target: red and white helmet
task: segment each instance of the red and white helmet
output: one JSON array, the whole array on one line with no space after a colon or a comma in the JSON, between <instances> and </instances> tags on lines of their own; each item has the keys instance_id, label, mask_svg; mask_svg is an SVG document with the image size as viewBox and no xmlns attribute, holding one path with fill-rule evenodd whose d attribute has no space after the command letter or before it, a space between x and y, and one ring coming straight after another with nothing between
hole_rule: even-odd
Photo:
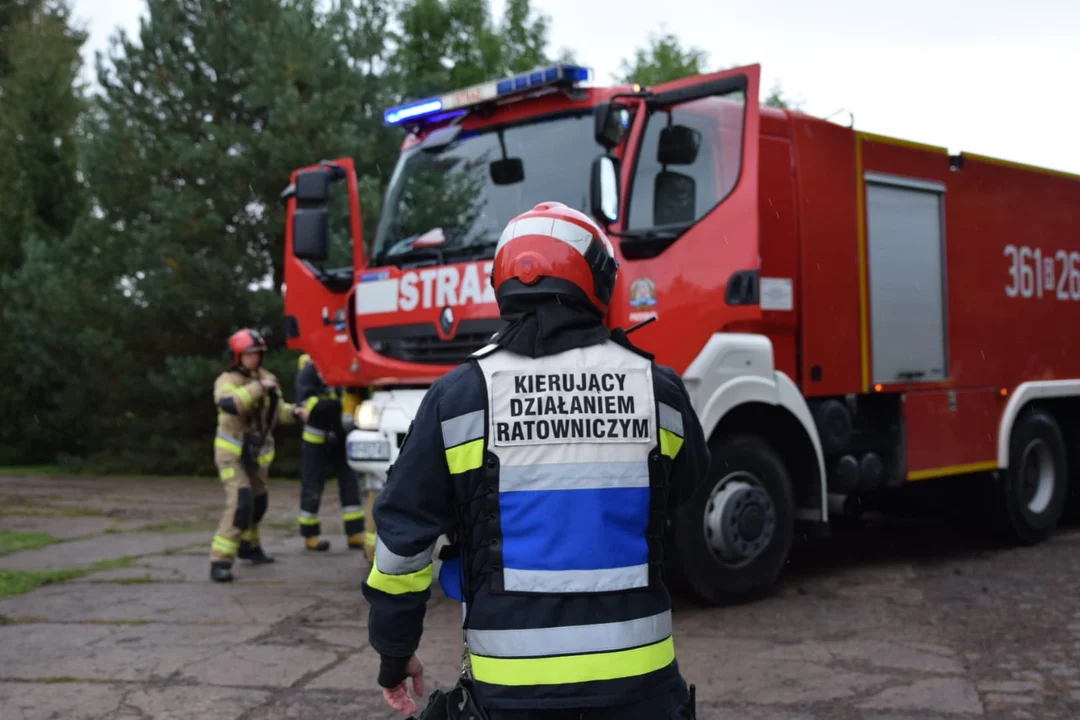
<instances>
[{"instance_id":1,"label":"red and white helmet","mask_svg":"<svg viewBox=\"0 0 1080 720\"><path fill-rule=\"evenodd\" d=\"M496 248L491 280L500 307L510 298L533 295L540 296L563 295L588 303L602 315L606 315L614 287L618 266L611 243L601 228L588 216L561 203L552 201L541 203L510 221L503 232Z\"/></svg>"}]
</instances>

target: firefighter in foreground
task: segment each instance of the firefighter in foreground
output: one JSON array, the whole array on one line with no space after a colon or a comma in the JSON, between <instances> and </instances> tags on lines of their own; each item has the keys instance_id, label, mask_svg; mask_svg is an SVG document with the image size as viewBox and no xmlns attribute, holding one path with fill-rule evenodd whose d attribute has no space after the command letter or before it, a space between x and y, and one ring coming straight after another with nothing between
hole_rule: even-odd
<instances>
[{"instance_id":1,"label":"firefighter in foreground","mask_svg":"<svg viewBox=\"0 0 1080 720\"><path fill-rule=\"evenodd\" d=\"M369 641L382 657L378 680L388 704L407 715L418 710L406 684L423 697L423 666L417 654L433 570L433 548L442 533L459 543L466 613L463 626L468 664L454 693L468 692L491 720L584 718L657 719L691 717L689 693L675 658L669 594L662 581L662 543L668 502L682 502L705 477L710 461L702 430L680 377L631 344L622 330L608 331L603 321L615 282L617 262L605 233L587 215L550 201L510 221L497 246L491 280L506 329L470 359L434 383L426 394L373 511L377 532L375 561L362 590L370 604Z\"/></svg>"},{"instance_id":2,"label":"firefighter in foreground","mask_svg":"<svg viewBox=\"0 0 1080 720\"><path fill-rule=\"evenodd\" d=\"M231 581L233 560L237 556L257 564L271 563L274 559L265 553L260 543L259 524L268 509L268 474L274 455L273 431L278 423L290 424L307 419L307 410L284 401L276 377L261 365L267 347L260 333L246 328L234 333L228 340L233 365L217 378L214 385L214 400L219 412L215 443L215 462L226 493L226 507L211 547L211 579L220 582Z\"/></svg>"},{"instance_id":3,"label":"firefighter in foreground","mask_svg":"<svg viewBox=\"0 0 1080 720\"><path fill-rule=\"evenodd\" d=\"M328 387L310 357L305 354L298 361L300 369L295 380L296 402L308 412L308 418L302 432L302 482L299 523L306 549L314 551L328 551L330 543L320 538L321 528L319 510L328 464L336 474L347 543L350 549L363 550L365 546L364 514L357 477L348 464L345 450L346 422L343 413L343 393L340 389Z\"/></svg>"}]
</instances>

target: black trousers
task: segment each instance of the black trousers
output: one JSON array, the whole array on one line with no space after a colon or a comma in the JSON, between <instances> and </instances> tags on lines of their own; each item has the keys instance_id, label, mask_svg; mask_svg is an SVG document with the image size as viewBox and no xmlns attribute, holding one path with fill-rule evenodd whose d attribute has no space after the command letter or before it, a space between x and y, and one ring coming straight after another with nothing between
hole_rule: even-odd
<instances>
[{"instance_id":1,"label":"black trousers","mask_svg":"<svg viewBox=\"0 0 1080 720\"><path fill-rule=\"evenodd\" d=\"M591 708L568 710L485 710L490 720L690 720L689 691L684 687L679 691L658 696L638 703L602 708Z\"/></svg>"},{"instance_id":2,"label":"black trousers","mask_svg":"<svg viewBox=\"0 0 1080 720\"><path fill-rule=\"evenodd\" d=\"M347 463L344 439L339 435L330 437L323 443L302 442L302 477L300 530L303 537L313 537L321 534L319 509L329 465L337 479L346 535L350 536L364 532L365 525L357 476Z\"/></svg>"}]
</instances>

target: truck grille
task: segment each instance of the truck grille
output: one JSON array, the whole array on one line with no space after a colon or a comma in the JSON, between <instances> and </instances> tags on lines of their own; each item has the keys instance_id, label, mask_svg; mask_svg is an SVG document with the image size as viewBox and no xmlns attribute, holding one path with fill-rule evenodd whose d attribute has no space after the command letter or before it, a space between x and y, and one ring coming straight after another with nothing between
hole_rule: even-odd
<instances>
[{"instance_id":1,"label":"truck grille","mask_svg":"<svg viewBox=\"0 0 1080 720\"><path fill-rule=\"evenodd\" d=\"M425 323L365 329L364 334L367 343L377 353L401 361L422 364L445 365L456 365L466 360L468 356L487 345L492 335L504 326L504 320L489 319L461 320L454 338L447 340L440 339L434 324Z\"/></svg>"}]
</instances>

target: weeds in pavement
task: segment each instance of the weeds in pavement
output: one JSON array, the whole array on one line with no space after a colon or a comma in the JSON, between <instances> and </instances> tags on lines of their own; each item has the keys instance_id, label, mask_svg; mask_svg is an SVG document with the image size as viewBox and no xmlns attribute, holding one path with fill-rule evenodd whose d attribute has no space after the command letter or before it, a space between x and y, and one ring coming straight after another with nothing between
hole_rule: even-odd
<instances>
[{"instance_id":1,"label":"weeds in pavement","mask_svg":"<svg viewBox=\"0 0 1080 720\"><path fill-rule=\"evenodd\" d=\"M0 599L31 591L44 585L71 580L82 576L91 571L87 569L73 570L27 571L0 569Z\"/></svg>"},{"instance_id":2,"label":"weeds in pavement","mask_svg":"<svg viewBox=\"0 0 1080 720\"><path fill-rule=\"evenodd\" d=\"M44 547L59 541L58 539L46 533L33 532L0 531L0 556L24 550L29 550Z\"/></svg>"},{"instance_id":3,"label":"weeds in pavement","mask_svg":"<svg viewBox=\"0 0 1080 720\"><path fill-rule=\"evenodd\" d=\"M69 581L97 572L110 569L133 567L136 557L122 557L100 561L86 568L67 570L25 571L18 570L0 569L0 599L34 590L45 585Z\"/></svg>"}]
</instances>

